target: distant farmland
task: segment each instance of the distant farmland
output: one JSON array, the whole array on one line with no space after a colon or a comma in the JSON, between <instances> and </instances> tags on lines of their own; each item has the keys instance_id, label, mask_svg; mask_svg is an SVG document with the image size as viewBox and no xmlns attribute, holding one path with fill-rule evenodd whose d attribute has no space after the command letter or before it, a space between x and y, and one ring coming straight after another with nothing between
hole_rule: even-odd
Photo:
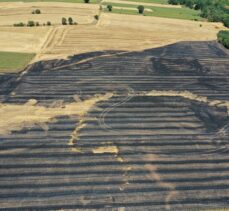
<instances>
[{"instance_id":1,"label":"distant farmland","mask_svg":"<svg viewBox=\"0 0 229 211\"><path fill-rule=\"evenodd\" d=\"M200 17L200 12L192 9L186 8L168 8L152 6L145 6L145 10L146 10L144 13L145 16L151 16L169 18L183 19L190 20L204 20L204 19ZM138 13L137 6L135 5L128 4L112 3L106 2L105 5L107 5L109 4L114 6L114 9L111 11L115 13L126 14L139 15ZM115 9L115 7L120 7L123 9ZM136 11L130 9L132 8L136 8ZM106 9L103 11L107 11Z\"/></svg>"}]
</instances>

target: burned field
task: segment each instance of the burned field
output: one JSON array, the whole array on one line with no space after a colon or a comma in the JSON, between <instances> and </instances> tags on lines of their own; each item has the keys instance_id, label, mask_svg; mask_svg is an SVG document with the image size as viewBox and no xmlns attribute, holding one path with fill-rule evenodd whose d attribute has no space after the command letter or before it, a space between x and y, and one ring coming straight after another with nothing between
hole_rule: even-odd
<instances>
[{"instance_id":1,"label":"burned field","mask_svg":"<svg viewBox=\"0 0 229 211\"><path fill-rule=\"evenodd\" d=\"M68 60L58 60L39 62L30 66L21 74L0 75L1 122L0 139L0 206L9 210L18 208L31 209L88 209L92 208L96 209L149 210L183 209L195 208L199 209L228 207L229 197L229 119L228 115L229 103L229 85L228 78L229 54L214 42L183 42L163 47L137 52L109 51L88 53L74 56ZM15 108L14 117L6 114ZM10 117L14 119L12 123L6 124ZM27 116L22 122L20 113Z\"/></svg>"}]
</instances>

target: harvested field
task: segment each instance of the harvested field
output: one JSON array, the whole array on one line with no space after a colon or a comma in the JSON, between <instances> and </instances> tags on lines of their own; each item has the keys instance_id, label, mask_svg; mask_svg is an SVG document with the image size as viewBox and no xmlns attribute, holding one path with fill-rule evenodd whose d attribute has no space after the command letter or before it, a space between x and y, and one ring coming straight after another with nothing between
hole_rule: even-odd
<instances>
[{"instance_id":1,"label":"harvested field","mask_svg":"<svg viewBox=\"0 0 229 211\"><path fill-rule=\"evenodd\" d=\"M34 61L57 58L66 58L71 55L95 51L114 50L129 50L127 51L140 50L162 46L181 41L204 41L215 40L217 32L224 28L222 24L216 23L198 22L154 17L134 16L106 13L101 15L98 23L94 19L94 15L99 13L99 5L87 4L58 3L48 2L32 2L28 3L18 2L1 2L0 7L0 51L18 52L29 53L34 53L38 54ZM10 27L8 26L22 21L26 22L30 19L41 23L51 21L54 26L48 27L36 27L32 28L26 27ZM70 15L80 25L74 26L66 26L54 25L59 23L64 15L67 19ZM42 14L38 15L31 14L31 11L38 8L41 10ZM145 11L152 12L152 8ZM130 11L136 13L135 9Z\"/></svg>"},{"instance_id":2,"label":"harvested field","mask_svg":"<svg viewBox=\"0 0 229 211\"><path fill-rule=\"evenodd\" d=\"M35 53L39 52L47 37L51 30L51 28L42 27L30 28L26 28L6 27L0 27L0 51L12 52L31 53Z\"/></svg>"},{"instance_id":3,"label":"harvested field","mask_svg":"<svg viewBox=\"0 0 229 211\"><path fill-rule=\"evenodd\" d=\"M61 20L63 16L67 18L72 17L74 22L84 25L94 25L95 23L94 15L98 13L99 6L94 4L84 4L41 2L33 2L29 3L17 2L0 2L0 51L7 52L11 52L8 54L4 54L10 56L4 61L0 66L0 71L9 71L7 72L21 71L23 67L29 63L30 59L24 59L24 57L18 56L16 57L13 55L23 53L40 54L44 47L51 41L53 45L57 44L58 45L64 38L69 29L77 28L78 29L76 25L72 26L61 26ZM39 22L40 26L38 27L13 27L13 24L23 23L27 24L29 20ZM41 14L32 14L32 11L36 10L40 8ZM49 21L51 22L52 26L42 26ZM54 36L55 40L52 40ZM4 63L7 62L7 65Z\"/></svg>"},{"instance_id":4,"label":"harvested field","mask_svg":"<svg viewBox=\"0 0 229 211\"><path fill-rule=\"evenodd\" d=\"M41 23L39 24L47 23L47 21L51 21L52 24L61 24L62 17L72 17L77 23L82 24L86 24L94 22L94 15L98 13L99 5L87 4L61 3L43 2L33 2L29 3L16 2L12 3L0 3L0 25L8 26L12 26L13 24L21 22L26 23L31 20ZM32 11L36 9L41 9L41 14L32 14Z\"/></svg>"},{"instance_id":5,"label":"harvested field","mask_svg":"<svg viewBox=\"0 0 229 211\"><path fill-rule=\"evenodd\" d=\"M84 3L84 1L82 0L19 0L21 1L17 0L0 0L0 2L6 3L7 1L7 3L18 2L28 3L33 2L53 2L58 3L56 2L67 3ZM101 1L97 0L90 0L90 3L95 4L97 4ZM167 0L163 0L165 1Z\"/></svg>"},{"instance_id":6,"label":"harvested field","mask_svg":"<svg viewBox=\"0 0 229 211\"><path fill-rule=\"evenodd\" d=\"M56 60L39 62L30 66L23 74L6 74L0 76L0 106L5 109L2 116L15 107L18 112L11 118L24 121L23 127L8 127L0 133L0 207L9 210L19 208L32 210L37 209L93 209L146 210L158 209L160 210L217 209L229 207L229 156L228 152L229 134L229 117L228 113L229 91L228 75L229 53L215 42L180 42L175 44L137 52L105 51L88 53L74 56L69 60ZM36 118L29 121L19 112L29 105L33 112L39 110L39 115L48 112L50 118L41 121ZM5 121L1 117L0 125L4 126ZM69 105L77 105L67 112Z\"/></svg>"},{"instance_id":7,"label":"harvested field","mask_svg":"<svg viewBox=\"0 0 229 211\"><path fill-rule=\"evenodd\" d=\"M66 57L70 54L76 54L94 51L113 50L141 50L173 43L180 41L197 40L215 40L217 32L224 27L220 24L216 23L197 22L191 21L170 19L153 17L128 16L129 15L106 14L102 14L97 25L91 26L79 26L71 28L61 28L56 31L44 47L42 51L37 58L37 60ZM203 27L199 27L201 23ZM64 36L60 35L64 33Z\"/></svg>"}]
</instances>

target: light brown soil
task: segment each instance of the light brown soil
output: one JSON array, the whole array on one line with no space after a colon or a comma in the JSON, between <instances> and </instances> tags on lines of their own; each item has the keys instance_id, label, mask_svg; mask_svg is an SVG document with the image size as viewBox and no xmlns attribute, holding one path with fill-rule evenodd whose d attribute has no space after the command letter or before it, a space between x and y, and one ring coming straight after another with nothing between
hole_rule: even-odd
<instances>
[{"instance_id":1,"label":"light brown soil","mask_svg":"<svg viewBox=\"0 0 229 211\"><path fill-rule=\"evenodd\" d=\"M117 147L115 146L107 146L105 147L99 147L92 150L93 153L95 154L99 154L108 153L117 154L119 151Z\"/></svg>"},{"instance_id":2,"label":"light brown soil","mask_svg":"<svg viewBox=\"0 0 229 211\"><path fill-rule=\"evenodd\" d=\"M46 21L51 21L52 24L61 24L62 17L72 17L74 21L80 24L86 24L90 23L94 21L94 16L98 11L99 6L91 4L87 5L83 4L63 3L45 2L32 2L28 3L18 2L12 3L0 3L0 25L11 26L15 23L21 22L26 23L31 20L38 22L42 24L48 22ZM32 14L32 11L36 9L41 9L41 14Z\"/></svg>"},{"instance_id":3,"label":"light brown soil","mask_svg":"<svg viewBox=\"0 0 229 211\"><path fill-rule=\"evenodd\" d=\"M66 58L71 55L95 51L112 50L118 50L135 51L158 47L182 41L206 41L215 40L217 32L225 27L218 23L197 22L193 21L139 16L127 15L104 13L100 16L100 20L96 23L93 16L99 12L98 5L77 4L65 3L40 3L35 2L31 3L0 3L0 25L10 24L17 22L24 20L39 18L40 22L52 17L53 22L60 22L60 17L65 16L72 16L75 20L81 24L74 26L65 26L57 25L50 27L37 27L31 28L25 27L21 28L15 27L0 27L0 51L32 52L37 54L33 62L38 60L60 58ZM43 14L39 15L32 15L31 11L37 8L41 9ZM6 16L4 13L11 14Z\"/></svg>"},{"instance_id":4,"label":"light brown soil","mask_svg":"<svg viewBox=\"0 0 229 211\"><path fill-rule=\"evenodd\" d=\"M47 41L50 36L52 37L55 32L55 28L59 26L43 27L45 26L35 27L13 27L13 24L21 22L26 23L30 20L38 22L41 24L46 23L50 20L53 25L60 24L62 17L71 17L79 24L91 24L94 20L94 15L98 13L98 5L94 5L90 4L89 5L81 4L50 2L29 2L31 3L15 2L8 3L0 3L0 51L21 52L35 53L39 53L44 45ZM42 14L32 14L32 11L36 9L40 9ZM53 41L56 45L62 40L58 38L58 39ZM59 34L59 30L57 33Z\"/></svg>"},{"instance_id":5,"label":"light brown soil","mask_svg":"<svg viewBox=\"0 0 229 211\"><path fill-rule=\"evenodd\" d=\"M46 39L48 34L51 29L51 28L44 27L28 28L4 27L0 27L0 51L24 52L29 53L35 53L39 52L43 44L43 43Z\"/></svg>"},{"instance_id":6,"label":"light brown soil","mask_svg":"<svg viewBox=\"0 0 229 211\"><path fill-rule=\"evenodd\" d=\"M77 54L94 51L111 50L125 50L130 51L137 50L141 50L158 47L181 41L206 41L215 40L219 30L225 28L219 23L196 22L185 20L170 19L154 17L146 17L129 15L111 14L105 14L100 15L100 20L97 25L83 26L81 25L76 27L68 28L64 27L64 28L59 27L50 39L49 43L44 47L42 53L36 58L37 60L44 59L50 59L54 58L67 57L68 55ZM199 27L201 23L203 27Z\"/></svg>"},{"instance_id":7,"label":"light brown soil","mask_svg":"<svg viewBox=\"0 0 229 211\"><path fill-rule=\"evenodd\" d=\"M30 127L36 124L40 124L38 125L44 124L50 121L54 118L58 116L67 115L75 115L81 118L92 108L97 102L109 99L112 95L112 93L106 93L108 94L95 96L87 100L78 102L74 102L69 104L64 105L60 105L56 107L52 107L48 108L43 106L36 105L36 100L31 100L27 103L22 105L10 104L0 104L0 134L5 134L9 133L13 130L19 130L25 127Z\"/></svg>"}]
</instances>

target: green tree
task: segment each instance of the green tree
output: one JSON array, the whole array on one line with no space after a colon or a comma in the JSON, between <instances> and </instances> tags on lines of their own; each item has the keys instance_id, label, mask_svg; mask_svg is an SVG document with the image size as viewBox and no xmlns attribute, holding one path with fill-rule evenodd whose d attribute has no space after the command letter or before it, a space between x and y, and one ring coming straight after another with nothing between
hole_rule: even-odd
<instances>
[{"instance_id":1,"label":"green tree","mask_svg":"<svg viewBox=\"0 0 229 211\"><path fill-rule=\"evenodd\" d=\"M62 20L62 25L67 25L67 19L63 17Z\"/></svg>"},{"instance_id":2,"label":"green tree","mask_svg":"<svg viewBox=\"0 0 229 211\"><path fill-rule=\"evenodd\" d=\"M90 3L90 0L84 0L85 3Z\"/></svg>"},{"instance_id":3,"label":"green tree","mask_svg":"<svg viewBox=\"0 0 229 211\"><path fill-rule=\"evenodd\" d=\"M72 17L69 17L68 20L69 25L73 25L73 21Z\"/></svg>"},{"instance_id":4,"label":"green tree","mask_svg":"<svg viewBox=\"0 0 229 211\"><path fill-rule=\"evenodd\" d=\"M107 5L108 12L109 10L111 13L112 9L112 5Z\"/></svg>"},{"instance_id":5,"label":"green tree","mask_svg":"<svg viewBox=\"0 0 229 211\"><path fill-rule=\"evenodd\" d=\"M144 6L143 5L139 5L137 8L139 12L139 14L143 14L144 12Z\"/></svg>"},{"instance_id":6,"label":"green tree","mask_svg":"<svg viewBox=\"0 0 229 211\"><path fill-rule=\"evenodd\" d=\"M36 9L35 12L35 14L41 14L41 13L40 9Z\"/></svg>"},{"instance_id":7,"label":"green tree","mask_svg":"<svg viewBox=\"0 0 229 211\"><path fill-rule=\"evenodd\" d=\"M24 27L26 25L22 22L18 23L15 23L14 26L17 27Z\"/></svg>"},{"instance_id":8,"label":"green tree","mask_svg":"<svg viewBox=\"0 0 229 211\"><path fill-rule=\"evenodd\" d=\"M28 27L32 27L35 26L35 22L33 21L28 21L27 25Z\"/></svg>"},{"instance_id":9,"label":"green tree","mask_svg":"<svg viewBox=\"0 0 229 211\"><path fill-rule=\"evenodd\" d=\"M97 20L99 20L99 17L100 16L96 15L93 17Z\"/></svg>"},{"instance_id":10,"label":"green tree","mask_svg":"<svg viewBox=\"0 0 229 211\"><path fill-rule=\"evenodd\" d=\"M229 31L223 30L221 30L217 35L218 41L224 45L225 47L229 49Z\"/></svg>"},{"instance_id":11,"label":"green tree","mask_svg":"<svg viewBox=\"0 0 229 211\"><path fill-rule=\"evenodd\" d=\"M229 27L229 15L224 17L223 18L223 22L224 26Z\"/></svg>"}]
</instances>

